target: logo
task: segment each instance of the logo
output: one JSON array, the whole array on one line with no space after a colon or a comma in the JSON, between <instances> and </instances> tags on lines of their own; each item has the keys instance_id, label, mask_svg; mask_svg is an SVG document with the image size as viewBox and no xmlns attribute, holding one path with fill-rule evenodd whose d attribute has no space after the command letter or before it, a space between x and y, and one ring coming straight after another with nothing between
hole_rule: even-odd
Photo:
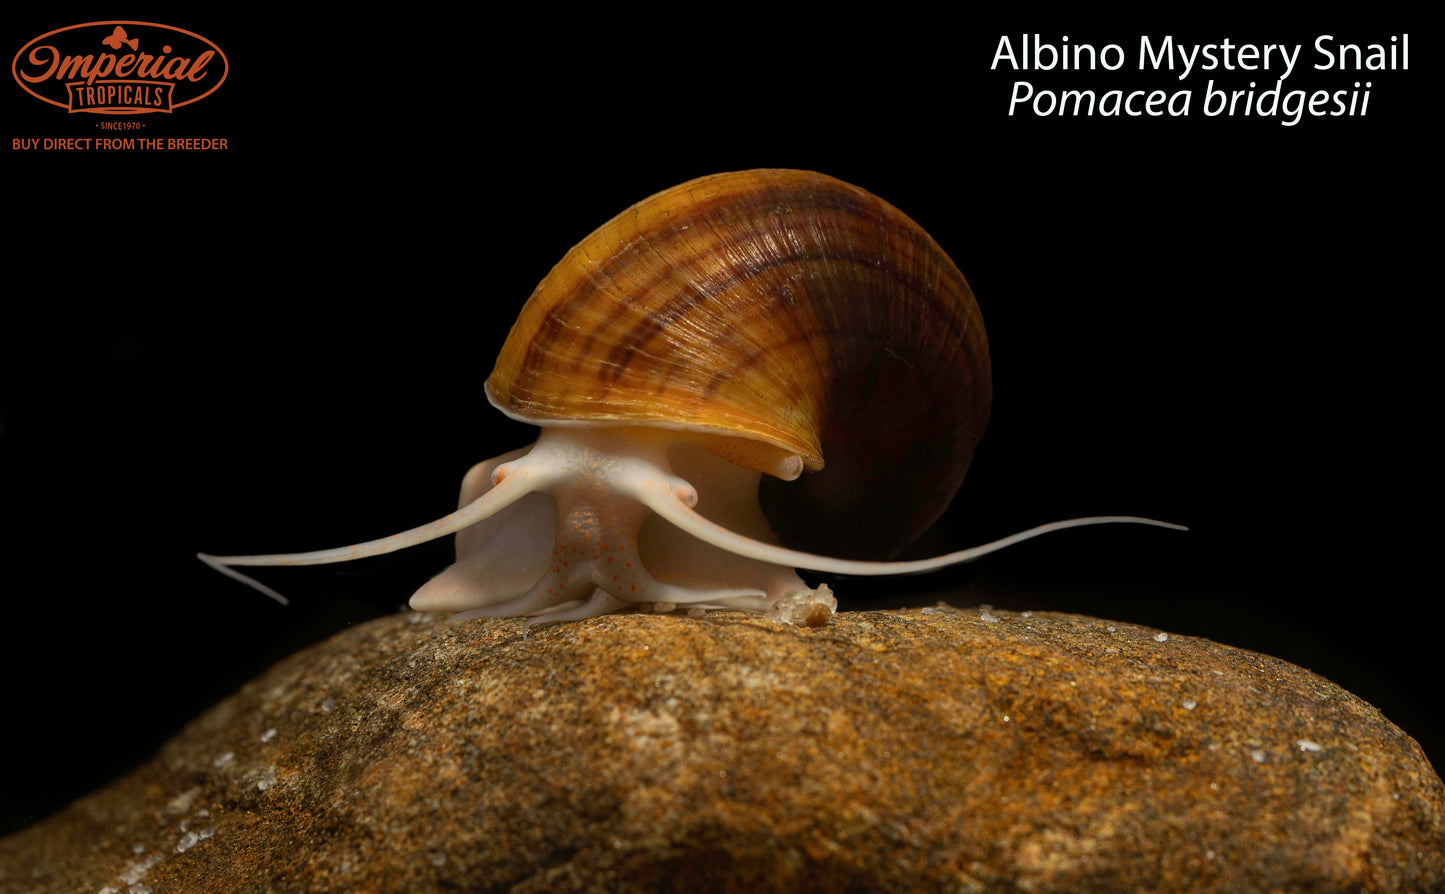
<instances>
[{"instance_id":1,"label":"logo","mask_svg":"<svg viewBox=\"0 0 1445 894\"><path fill-rule=\"evenodd\" d=\"M175 27L146 22L109 21L70 26L43 34L23 46L14 58L11 71L18 85L36 98L69 111L111 115L127 115L168 112L210 96L224 81L228 72L228 61L219 47L202 36Z\"/></svg>"}]
</instances>

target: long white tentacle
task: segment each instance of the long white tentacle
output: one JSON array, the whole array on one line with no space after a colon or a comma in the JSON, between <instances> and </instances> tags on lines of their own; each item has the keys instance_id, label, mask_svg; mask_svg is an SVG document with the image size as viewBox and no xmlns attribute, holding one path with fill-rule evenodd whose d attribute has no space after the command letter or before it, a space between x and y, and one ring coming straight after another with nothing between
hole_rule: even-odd
<instances>
[{"instance_id":1,"label":"long white tentacle","mask_svg":"<svg viewBox=\"0 0 1445 894\"><path fill-rule=\"evenodd\" d=\"M293 566L337 563L389 553L443 537L482 521L533 491L548 488L551 483L550 477L527 468L518 462L493 488L471 503L437 520L388 537L332 549L286 554L220 556L198 553L197 557L207 565L227 576L247 584L283 604L290 604L279 592L227 566Z\"/></svg>"},{"instance_id":2,"label":"long white tentacle","mask_svg":"<svg viewBox=\"0 0 1445 894\"><path fill-rule=\"evenodd\" d=\"M1133 516L1085 517L1044 524L983 545L927 559L897 562L848 560L798 551L742 534L732 528L769 530L755 502L757 472L742 483L692 458L689 475L709 491L709 512L731 528L694 512L701 485L675 474L667 458L667 434L629 434L619 429L546 429L530 451L509 453L476 467L495 484L475 499L443 518L389 537L333 549L287 554L197 557L211 567L287 605L284 596L230 567L328 564L389 553L460 531L494 516L532 492L547 493L559 506L548 506L541 532L521 532L522 515L506 522L524 543L498 541L496 531L483 532L487 540L459 552L459 563L441 576L447 586L419 591L426 608L463 609L462 617L528 614L587 617L638 601L668 604L699 604L767 611L793 587L808 592L791 568L861 576L916 574L965 563L1024 540L1067 528L1109 523L1134 523L1185 531L1184 526ZM648 510L702 543L740 558L725 560L699 583L681 587L653 579L637 555L637 534ZM488 586L468 587L476 562L484 560ZM684 563L690 568L719 560L693 550ZM464 501L484 487L469 474ZM730 502L740 500L758 515L756 521ZM518 548L537 555L523 561Z\"/></svg>"},{"instance_id":3,"label":"long white tentacle","mask_svg":"<svg viewBox=\"0 0 1445 894\"><path fill-rule=\"evenodd\" d=\"M1108 523L1134 523L1187 531L1183 526L1146 518L1127 516L1106 516L1079 518L1046 523L983 545L926 559L894 562L850 560L815 555L753 540L715 524L692 510L666 484L649 482L634 495L660 516L699 539L732 553L775 564L830 573L869 576L911 574L926 572L973 561L987 554L1040 535L1069 528Z\"/></svg>"}]
</instances>

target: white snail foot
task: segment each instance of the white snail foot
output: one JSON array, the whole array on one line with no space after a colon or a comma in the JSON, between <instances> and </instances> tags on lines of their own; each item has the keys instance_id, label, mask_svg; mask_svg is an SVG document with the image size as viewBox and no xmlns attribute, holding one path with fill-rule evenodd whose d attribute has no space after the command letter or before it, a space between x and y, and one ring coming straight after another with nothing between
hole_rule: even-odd
<instances>
[{"instance_id":1,"label":"white snail foot","mask_svg":"<svg viewBox=\"0 0 1445 894\"><path fill-rule=\"evenodd\" d=\"M648 503L662 501L702 511L730 530L777 543L757 503L758 475L688 445L679 446L669 433L639 435L636 430L563 428L546 430L533 447L478 464L464 479L460 502L464 508L506 484L522 482L529 492L457 535L458 561L412 596L413 609L453 611L455 618L534 616L539 622L585 618L644 604L666 611L678 607L739 610L769 615L795 623L807 618L825 620L837 606L829 591L809 589L792 569L722 550L655 516Z\"/></svg>"}]
</instances>

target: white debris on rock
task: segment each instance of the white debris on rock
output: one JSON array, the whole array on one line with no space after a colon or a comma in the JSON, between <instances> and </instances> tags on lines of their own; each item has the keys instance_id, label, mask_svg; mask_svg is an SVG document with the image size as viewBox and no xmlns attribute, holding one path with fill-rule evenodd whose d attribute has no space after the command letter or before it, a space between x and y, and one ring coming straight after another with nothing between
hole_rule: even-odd
<instances>
[{"instance_id":1,"label":"white debris on rock","mask_svg":"<svg viewBox=\"0 0 1445 894\"><path fill-rule=\"evenodd\" d=\"M837 611L837 601L827 584L821 584L816 590L801 590L790 594L780 599L767 616L797 626L810 626L821 617L823 624Z\"/></svg>"},{"instance_id":2,"label":"white debris on rock","mask_svg":"<svg viewBox=\"0 0 1445 894\"><path fill-rule=\"evenodd\" d=\"M148 872L162 861L163 857L159 853L151 855L144 860L132 863L128 869L120 875L121 881L128 885L133 886L141 880Z\"/></svg>"},{"instance_id":3,"label":"white debris on rock","mask_svg":"<svg viewBox=\"0 0 1445 894\"><path fill-rule=\"evenodd\" d=\"M167 812L176 815L188 812L195 800L201 792L200 786L193 786L170 800L166 806Z\"/></svg>"}]
</instances>

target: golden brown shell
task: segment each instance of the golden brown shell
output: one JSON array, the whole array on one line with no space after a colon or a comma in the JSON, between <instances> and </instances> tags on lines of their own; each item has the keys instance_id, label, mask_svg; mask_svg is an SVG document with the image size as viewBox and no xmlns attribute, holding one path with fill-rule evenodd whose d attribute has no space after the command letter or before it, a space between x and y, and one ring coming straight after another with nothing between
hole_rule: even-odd
<instances>
[{"instance_id":1,"label":"golden brown shell","mask_svg":"<svg viewBox=\"0 0 1445 894\"><path fill-rule=\"evenodd\" d=\"M964 276L932 238L902 212L864 190L818 173L788 170L755 170L702 177L644 199L599 228L567 253L535 290L513 327L486 387L493 402L510 415L533 422L649 425L724 435L798 454L815 474L764 489L764 506L786 544L827 555L885 558L931 525L956 493L987 423L991 390L988 346L979 310Z\"/></svg>"}]
</instances>

